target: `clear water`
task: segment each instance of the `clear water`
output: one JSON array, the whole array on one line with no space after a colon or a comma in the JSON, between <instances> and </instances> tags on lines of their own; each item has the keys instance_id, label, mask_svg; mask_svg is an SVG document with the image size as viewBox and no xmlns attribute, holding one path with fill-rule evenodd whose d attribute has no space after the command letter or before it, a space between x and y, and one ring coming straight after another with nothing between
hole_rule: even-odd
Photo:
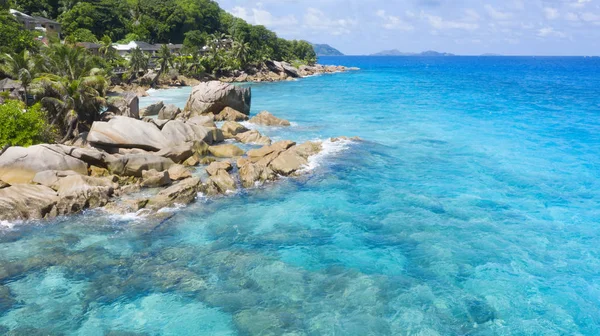
<instances>
[{"instance_id":1,"label":"clear water","mask_svg":"<svg viewBox=\"0 0 600 336\"><path fill-rule=\"evenodd\" d=\"M290 129L262 129L269 137L302 141L340 135L361 136L366 142L329 148L330 154L315 161L313 174L223 198L200 201L161 223L131 216L111 217L95 212L35 225L4 225L0 239L0 333L59 335L566 335L600 335L600 58L323 58L322 62L362 67L360 72L313 77L293 82L253 85L253 113L266 109L295 123ZM142 105L160 99L184 106L189 89L154 92Z\"/></svg>"}]
</instances>

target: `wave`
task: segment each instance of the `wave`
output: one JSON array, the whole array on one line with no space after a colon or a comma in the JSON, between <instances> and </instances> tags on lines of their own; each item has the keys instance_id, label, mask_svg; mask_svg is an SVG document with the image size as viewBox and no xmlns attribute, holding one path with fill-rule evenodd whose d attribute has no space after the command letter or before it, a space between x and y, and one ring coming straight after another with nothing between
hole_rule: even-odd
<instances>
[{"instance_id":1,"label":"wave","mask_svg":"<svg viewBox=\"0 0 600 336\"><path fill-rule=\"evenodd\" d=\"M304 168L299 171L302 173L311 172L319 167L324 164L324 161L333 156L348 149L355 141L347 139L340 139L336 141L333 141L330 139L323 141L316 139L315 142L321 142L322 150L318 154L311 156L308 160L308 164Z\"/></svg>"}]
</instances>

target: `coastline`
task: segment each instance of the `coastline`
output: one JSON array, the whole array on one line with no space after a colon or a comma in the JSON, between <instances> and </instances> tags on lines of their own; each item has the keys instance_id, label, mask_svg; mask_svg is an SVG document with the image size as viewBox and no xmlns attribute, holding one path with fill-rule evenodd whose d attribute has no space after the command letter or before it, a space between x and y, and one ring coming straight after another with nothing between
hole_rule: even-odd
<instances>
[{"instance_id":1,"label":"coastline","mask_svg":"<svg viewBox=\"0 0 600 336\"><path fill-rule=\"evenodd\" d=\"M114 110L103 115L103 120L94 123L90 132L65 145L37 145L29 147L11 147L0 158L0 180L5 180L0 187L0 219L5 226L17 222L46 219L73 214L89 209L102 209L110 215L135 215L162 220L173 213L167 209L177 208L193 202L198 198L234 194L243 189L250 189L273 182L283 177L293 177L309 173L329 151L323 148L335 143L346 144L361 139L344 137L301 143L285 140L274 142L252 127L248 128L241 123L275 127L289 127L291 123L264 111L250 118L251 89L239 87L220 81L199 82L193 90L183 111L171 105L149 106L140 111L138 97L141 87L130 87L136 95L126 94ZM344 67L329 67L319 66L317 71L304 72L303 77L350 70ZM289 80L290 76L280 76L278 81ZM226 97L219 96L218 92L227 92ZM17 159L24 156L29 158L24 162Z\"/></svg>"},{"instance_id":2,"label":"coastline","mask_svg":"<svg viewBox=\"0 0 600 336\"><path fill-rule=\"evenodd\" d=\"M333 74L360 70L359 68L342 66L316 64L312 66L304 65L297 68L286 62L269 61L257 68L252 68L247 71L235 71L227 75L218 77L206 76L199 79L179 75L169 79L159 81L159 85L153 89L165 89L190 86L194 86L206 81L216 80L227 83L252 83L273 82L290 81L325 74ZM147 96L146 91L152 88L148 85L134 84L124 84L114 85L109 88L109 94L114 95L119 95L128 92L135 92L138 97L143 97Z\"/></svg>"}]
</instances>

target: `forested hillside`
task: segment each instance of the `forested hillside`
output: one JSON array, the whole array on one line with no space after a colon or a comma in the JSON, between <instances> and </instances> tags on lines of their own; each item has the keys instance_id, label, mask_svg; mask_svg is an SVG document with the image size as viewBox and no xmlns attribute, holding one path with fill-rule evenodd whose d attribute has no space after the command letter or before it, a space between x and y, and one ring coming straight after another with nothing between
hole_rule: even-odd
<instances>
[{"instance_id":1,"label":"forested hillside","mask_svg":"<svg viewBox=\"0 0 600 336\"><path fill-rule=\"evenodd\" d=\"M191 50L205 45L210 35L225 34L241 44L248 44L248 62L255 62L268 59L292 61L296 60L313 61L314 53L312 46L305 41L290 41L280 38L273 32L262 26L253 26L221 9L215 1L207 0L11 0L7 0L10 7L31 15L42 16L62 23L63 36L81 42L96 42L83 40L101 39L106 35L113 41L129 42L135 39L152 43L183 43Z\"/></svg>"}]
</instances>

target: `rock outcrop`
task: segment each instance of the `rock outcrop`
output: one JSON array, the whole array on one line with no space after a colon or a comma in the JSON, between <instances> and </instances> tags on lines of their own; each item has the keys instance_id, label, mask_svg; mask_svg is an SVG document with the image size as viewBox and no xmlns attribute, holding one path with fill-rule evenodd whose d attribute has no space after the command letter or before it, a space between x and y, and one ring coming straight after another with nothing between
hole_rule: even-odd
<instances>
[{"instance_id":1,"label":"rock outcrop","mask_svg":"<svg viewBox=\"0 0 600 336\"><path fill-rule=\"evenodd\" d=\"M172 181L168 172L169 171L164 171L160 172L156 170L152 169L153 170L142 171L142 178L141 185L142 187L153 188L161 187L171 185Z\"/></svg>"},{"instance_id":2,"label":"rock outcrop","mask_svg":"<svg viewBox=\"0 0 600 336\"><path fill-rule=\"evenodd\" d=\"M266 137L256 130L251 130L245 132L236 134L234 138L238 141L245 144L268 145L266 146L271 145L272 142L270 138Z\"/></svg>"},{"instance_id":3,"label":"rock outcrop","mask_svg":"<svg viewBox=\"0 0 600 336\"><path fill-rule=\"evenodd\" d=\"M200 179L196 177L191 177L180 182L160 192L154 197L149 200L147 206L148 207L155 210L159 210L166 207L171 207L177 205L185 205L191 203L197 196L200 186Z\"/></svg>"},{"instance_id":4,"label":"rock outcrop","mask_svg":"<svg viewBox=\"0 0 600 336\"><path fill-rule=\"evenodd\" d=\"M237 134L242 133L249 131L246 127L234 121L227 121L222 125L221 129L225 138L228 139L234 138Z\"/></svg>"},{"instance_id":5,"label":"rock outcrop","mask_svg":"<svg viewBox=\"0 0 600 336\"><path fill-rule=\"evenodd\" d=\"M233 108L229 107L225 107L221 112L213 116L214 121L233 121L237 122L241 121L245 121L249 119L248 115L242 113L233 109Z\"/></svg>"},{"instance_id":6,"label":"rock outcrop","mask_svg":"<svg viewBox=\"0 0 600 336\"><path fill-rule=\"evenodd\" d=\"M109 99L108 106L108 111L114 113L115 115L138 119L140 118L139 107L139 98L135 92L126 92L120 96Z\"/></svg>"},{"instance_id":7,"label":"rock outcrop","mask_svg":"<svg viewBox=\"0 0 600 336\"><path fill-rule=\"evenodd\" d=\"M206 186L204 186L205 190L214 190L218 193L225 193L234 191L237 189L235 181L229 173L233 168L229 162L212 162L206 170L209 175L209 179ZM214 192L207 192L210 194L214 194Z\"/></svg>"},{"instance_id":8,"label":"rock outcrop","mask_svg":"<svg viewBox=\"0 0 600 336\"><path fill-rule=\"evenodd\" d=\"M276 117L269 112L267 111L263 111L249 120L250 123L266 126L291 126L290 122L284 119L281 119Z\"/></svg>"},{"instance_id":9,"label":"rock outcrop","mask_svg":"<svg viewBox=\"0 0 600 336\"><path fill-rule=\"evenodd\" d=\"M0 156L0 180L12 185L22 183L30 183L38 172L50 170L62 171L71 170L81 174L87 174L87 164L83 161L68 155L56 145L36 145L29 147L11 147L7 149L5 153Z\"/></svg>"},{"instance_id":10,"label":"rock outcrop","mask_svg":"<svg viewBox=\"0 0 600 336\"><path fill-rule=\"evenodd\" d=\"M201 83L194 87L185 107L185 111L191 112L192 116L200 115L210 113L214 114L219 113L226 107L230 107L244 114L249 114L251 103L251 88L235 86L218 81L210 81L212 82Z\"/></svg>"},{"instance_id":11,"label":"rock outcrop","mask_svg":"<svg viewBox=\"0 0 600 336\"><path fill-rule=\"evenodd\" d=\"M207 149L213 156L221 158L229 158L236 157L240 156L244 154L244 151L240 148L232 144L224 144L226 145L211 146Z\"/></svg>"},{"instance_id":12,"label":"rock outcrop","mask_svg":"<svg viewBox=\"0 0 600 336\"><path fill-rule=\"evenodd\" d=\"M23 220L52 218L58 215L55 207L59 200L59 197L56 191L48 187L40 185L18 184L6 188L0 189L0 220L13 220L18 219Z\"/></svg>"},{"instance_id":13,"label":"rock outcrop","mask_svg":"<svg viewBox=\"0 0 600 336\"><path fill-rule=\"evenodd\" d=\"M174 120L181 112L181 108L180 110L177 106L170 104L169 105L165 105L159 112L158 117L159 120Z\"/></svg>"},{"instance_id":14,"label":"rock outcrop","mask_svg":"<svg viewBox=\"0 0 600 336\"><path fill-rule=\"evenodd\" d=\"M158 151L172 144L154 124L131 118L123 117L116 117L107 122L94 122L86 140L93 145L97 146L117 148L136 148L153 151Z\"/></svg>"},{"instance_id":15,"label":"rock outcrop","mask_svg":"<svg viewBox=\"0 0 600 336\"><path fill-rule=\"evenodd\" d=\"M148 106L140 110L139 115L142 118L150 116L158 116L160 111L164 108L164 104L161 100L160 102L155 103Z\"/></svg>"},{"instance_id":16,"label":"rock outcrop","mask_svg":"<svg viewBox=\"0 0 600 336\"><path fill-rule=\"evenodd\" d=\"M175 164L172 160L164 157L152 154L127 154L129 155L124 155L114 158L108 165L108 170L113 174L124 176L142 177L142 172L145 170L150 170L163 171L168 170L171 166Z\"/></svg>"}]
</instances>

